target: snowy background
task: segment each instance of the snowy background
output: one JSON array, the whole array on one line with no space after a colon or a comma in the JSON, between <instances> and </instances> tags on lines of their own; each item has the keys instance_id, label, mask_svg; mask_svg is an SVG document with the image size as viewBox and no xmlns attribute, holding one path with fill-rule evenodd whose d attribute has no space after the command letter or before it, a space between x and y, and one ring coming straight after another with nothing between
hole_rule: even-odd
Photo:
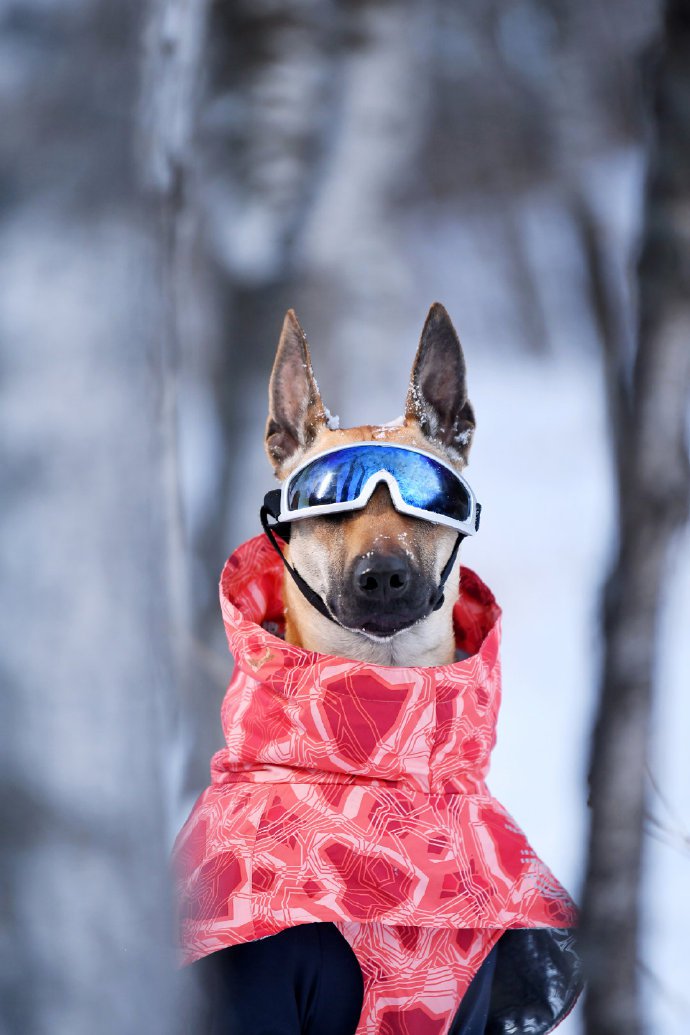
<instances>
[{"instance_id":1,"label":"snowy background","mask_svg":"<svg viewBox=\"0 0 690 1035\"><path fill-rule=\"evenodd\" d=\"M231 667L217 601L217 579L227 554L258 530L258 504L273 481L262 444L270 369L284 310L294 305L308 336L324 401L345 425L386 421L400 414L421 325L432 300L446 305L463 343L478 427L468 475L484 507L481 535L463 545L463 559L491 586L504 610L504 701L490 783L547 863L577 897L581 885L587 836L586 772L599 665L599 594L614 547L613 489L601 341L584 229L595 226L624 322L634 325L632 280L640 230L646 135L640 57L659 27L654 0L481 0L386 0L113 5L104 0L0 0L0 287L2 494L0 568L4 631L0 819L8 837L1 867L8 923L0 935L0 1033L61 1035L177 1030L169 958L169 904L163 874L168 845L208 777L209 756L222 743L218 712ZM669 571L663 617L650 796L642 957L649 1033L685 1035L690 1008L683 938L690 924L690 636L690 545L686 536ZM560 1029L566 1035L581 1031L577 1012ZM151 50L156 31L173 44ZM188 14L206 12L206 30Z\"/></svg>"}]
</instances>

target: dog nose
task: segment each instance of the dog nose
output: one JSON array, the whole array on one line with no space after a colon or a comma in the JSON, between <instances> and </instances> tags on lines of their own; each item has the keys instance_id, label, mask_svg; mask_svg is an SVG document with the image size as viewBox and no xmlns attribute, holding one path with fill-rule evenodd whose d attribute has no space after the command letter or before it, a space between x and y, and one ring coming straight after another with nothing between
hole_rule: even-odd
<instances>
[{"instance_id":1,"label":"dog nose","mask_svg":"<svg viewBox=\"0 0 690 1035\"><path fill-rule=\"evenodd\" d=\"M409 585L412 572L406 556L396 553L375 553L365 555L359 558L354 565L353 576L355 592L358 597L375 604L382 603L402 596Z\"/></svg>"}]
</instances>

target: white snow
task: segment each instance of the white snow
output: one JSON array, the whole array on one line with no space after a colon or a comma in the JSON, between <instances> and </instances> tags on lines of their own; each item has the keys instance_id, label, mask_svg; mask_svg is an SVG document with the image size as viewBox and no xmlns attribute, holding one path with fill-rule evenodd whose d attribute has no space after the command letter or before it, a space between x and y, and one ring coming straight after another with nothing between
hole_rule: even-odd
<instances>
[{"instance_id":1,"label":"white snow","mask_svg":"<svg viewBox=\"0 0 690 1035\"><path fill-rule=\"evenodd\" d=\"M384 424L380 424L375 426L372 432L372 438L376 440L384 440L390 437L391 432L393 432L397 429L403 427L405 423L405 417L400 416Z\"/></svg>"},{"instance_id":2,"label":"white snow","mask_svg":"<svg viewBox=\"0 0 690 1035\"><path fill-rule=\"evenodd\" d=\"M336 415L332 414L328 408L324 406L324 412L326 419L327 427L331 430L338 430L340 427L340 417Z\"/></svg>"}]
</instances>

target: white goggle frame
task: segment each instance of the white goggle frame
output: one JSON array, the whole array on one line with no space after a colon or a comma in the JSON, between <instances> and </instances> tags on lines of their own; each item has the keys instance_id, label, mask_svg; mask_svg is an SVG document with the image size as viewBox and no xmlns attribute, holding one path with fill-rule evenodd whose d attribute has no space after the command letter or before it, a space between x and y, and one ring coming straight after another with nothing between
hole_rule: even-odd
<instances>
[{"instance_id":1,"label":"white goggle frame","mask_svg":"<svg viewBox=\"0 0 690 1035\"><path fill-rule=\"evenodd\" d=\"M313 455L304 461L287 476L281 488L281 498L279 522L291 522L307 518L346 512L364 508L378 485L385 482L389 490L394 507L398 512L452 528L470 537L478 531L481 507L469 483L448 463L433 453L414 447L395 443L366 440L332 448ZM313 506L290 511L288 507L288 495L291 483L302 471L316 460L333 453L356 448L361 446L391 448L414 453L427 457L448 470L462 485L468 493L470 511L467 519L463 521L407 504L402 497L397 481L389 471L382 469L372 474L363 485L359 494L354 500Z\"/></svg>"}]
</instances>

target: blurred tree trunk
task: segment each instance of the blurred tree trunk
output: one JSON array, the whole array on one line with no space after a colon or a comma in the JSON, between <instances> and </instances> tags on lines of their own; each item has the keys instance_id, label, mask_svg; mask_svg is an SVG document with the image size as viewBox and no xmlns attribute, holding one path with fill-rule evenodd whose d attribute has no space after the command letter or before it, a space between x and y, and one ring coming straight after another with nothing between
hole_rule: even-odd
<instances>
[{"instance_id":1,"label":"blurred tree trunk","mask_svg":"<svg viewBox=\"0 0 690 1035\"><path fill-rule=\"evenodd\" d=\"M177 397L179 358L184 351L193 351L196 343L185 320L185 305L190 303L195 279L192 260L194 239L198 231L195 152L197 121L208 4L208 0L149 0L142 75L141 106L141 170L144 192L151 206L153 236L157 247L157 273L158 277L157 342L161 367L160 424L163 460L164 494L168 536L167 550L170 597L175 614L174 647L184 668L189 630L189 587L185 561L185 544L179 462Z\"/></svg>"},{"instance_id":2,"label":"blurred tree trunk","mask_svg":"<svg viewBox=\"0 0 690 1035\"><path fill-rule=\"evenodd\" d=\"M671 0L667 7L664 44L657 67L654 91L656 140L652 150L647 192L643 247L639 265L639 337L632 370L621 339L610 338L607 366L618 479L619 537L617 556L604 593L604 655L601 694L592 745L590 842L584 899L583 935L589 978L585 1012L588 1035L636 1035L643 1030L638 986L640 877L642 864L645 779L660 599L674 541L687 518L690 489L686 420L690 378L690 120L690 10L683 0Z\"/></svg>"},{"instance_id":3,"label":"blurred tree trunk","mask_svg":"<svg viewBox=\"0 0 690 1035\"><path fill-rule=\"evenodd\" d=\"M318 195L306 230L306 268L317 322L313 331L318 354L318 339L326 340L349 424L381 419L391 405L391 378L398 377L399 407L403 406L407 372L390 360L394 347L423 315L413 300L414 280L404 254L400 212L417 187L420 170L425 168L424 133L429 116L432 66L432 35L435 7L410 0L363 0L343 7L342 23L344 29L336 126ZM314 305L318 297L327 300L328 307ZM364 370L367 378L366 394L361 390ZM318 376L320 356L314 357Z\"/></svg>"},{"instance_id":4,"label":"blurred tree trunk","mask_svg":"<svg viewBox=\"0 0 690 1035\"><path fill-rule=\"evenodd\" d=\"M2 830L0 968L0 1031L5 1035L172 1035L178 1020L171 1004L172 957L167 872L167 778L173 666L159 391L165 377L151 238L133 158L142 23L136 4L78 0L66 5L10 0L0 12L0 269L0 324L3 344L0 425L3 460L0 487L0 590L3 619L0 824Z\"/></svg>"},{"instance_id":5,"label":"blurred tree trunk","mask_svg":"<svg viewBox=\"0 0 690 1035\"><path fill-rule=\"evenodd\" d=\"M158 428L162 465L160 486L165 517L166 541L165 545L167 585L171 619L169 631L171 654L174 660L174 700L177 705L194 694L191 590L179 444L179 385L182 356L193 355L208 323L193 319L211 299L203 298L203 262L199 268L199 229L197 133L209 0L149 0L144 35L142 82L139 103L139 166L153 247L155 344L161 374L157 400ZM186 717L182 706L168 733L177 769L168 764L169 798L178 806L184 783L183 723Z\"/></svg>"}]
</instances>

